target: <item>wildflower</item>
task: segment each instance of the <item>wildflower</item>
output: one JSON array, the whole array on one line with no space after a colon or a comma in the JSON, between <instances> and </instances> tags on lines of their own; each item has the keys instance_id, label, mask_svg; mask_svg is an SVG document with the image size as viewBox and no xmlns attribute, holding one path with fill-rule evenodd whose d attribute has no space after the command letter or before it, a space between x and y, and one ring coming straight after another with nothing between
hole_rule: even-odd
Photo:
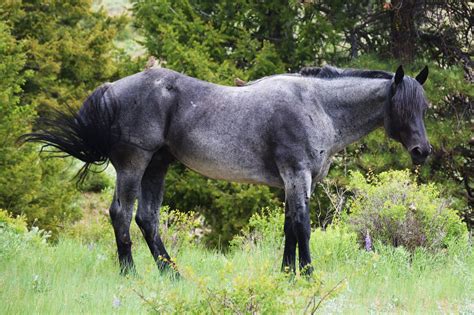
<instances>
[{"instance_id":1,"label":"wildflower","mask_svg":"<svg viewBox=\"0 0 474 315\"><path fill-rule=\"evenodd\" d=\"M114 298L112 304L114 308L117 308L121 306L121 301L118 297L114 296Z\"/></svg>"},{"instance_id":2,"label":"wildflower","mask_svg":"<svg viewBox=\"0 0 474 315\"><path fill-rule=\"evenodd\" d=\"M368 228L366 233L365 240L365 247L366 251L372 251L372 242L369 232Z\"/></svg>"}]
</instances>

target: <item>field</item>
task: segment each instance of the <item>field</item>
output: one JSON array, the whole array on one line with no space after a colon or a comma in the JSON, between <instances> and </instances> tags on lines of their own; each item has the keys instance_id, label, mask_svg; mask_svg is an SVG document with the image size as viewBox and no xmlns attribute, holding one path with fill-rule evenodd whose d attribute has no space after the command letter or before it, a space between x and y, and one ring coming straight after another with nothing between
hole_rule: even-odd
<instances>
[{"instance_id":1,"label":"field","mask_svg":"<svg viewBox=\"0 0 474 315\"><path fill-rule=\"evenodd\" d=\"M182 277L178 281L168 274L160 275L135 224L133 229L134 251L138 274L125 277L119 275L113 237L103 214L92 213L54 244L45 243L38 231L19 233L7 226L0 230L0 314L30 314L78 313L97 314L120 313L265 313L347 313L453 313L474 314L474 255L471 248L465 245L454 244L442 252L435 254L422 250L410 254L402 248L392 248L378 245L370 252L360 249L353 235L338 227L313 231L311 243L316 273L310 280L280 272L280 261L282 253L281 213L276 210L254 218L251 224L252 230L235 239L227 252L206 249L191 231L195 222L194 217L170 213L163 219L167 222L174 222L173 226L163 226L165 240L175 258Z\"/></svg>"}]
</instances>

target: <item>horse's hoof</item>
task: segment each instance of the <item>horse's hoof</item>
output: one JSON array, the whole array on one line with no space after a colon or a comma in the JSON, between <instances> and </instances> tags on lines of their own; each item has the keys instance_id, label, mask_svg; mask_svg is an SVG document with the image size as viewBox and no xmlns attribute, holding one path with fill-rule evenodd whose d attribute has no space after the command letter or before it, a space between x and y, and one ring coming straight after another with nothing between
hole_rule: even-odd
<instances>
[{"instance_id":1,"label":"horse's hoof","mask_svg":"<svg viewBox=\"0 0 474 315\"><path fill-rule=\"evenodd\" d=\"M313 274L314 270L313 266L309 265L306 265L306 266L300 269L300 274L303 278L304 277L308 279L311 278L312 274Z\"/></svg>"},{"instance_id":2,"label":"horse's hoof","mask_svg":"<svg viewBox=\"0 0 474 315\"><path fill-rule=\"evenodd\" d=\"M166 275L168 275L171 280L180 280L182 277L178 271L176 266L173 261L165 260L161 260L158 264L158 268L161 274Z\"/></svg>"}]
</instances>

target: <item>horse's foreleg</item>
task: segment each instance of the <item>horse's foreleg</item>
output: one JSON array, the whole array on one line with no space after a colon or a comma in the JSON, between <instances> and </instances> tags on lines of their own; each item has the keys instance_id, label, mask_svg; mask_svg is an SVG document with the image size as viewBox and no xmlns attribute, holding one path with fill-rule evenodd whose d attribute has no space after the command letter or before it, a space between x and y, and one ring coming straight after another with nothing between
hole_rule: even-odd
<instances>
[{"instance_id":1,"label":"horse's foreleg","mask_svg":"<svg viewBox=\"0 0 474 315\"><path fill-rule=\"evenodd\" d=\"M126 158L113 162L117 172L116 184L114 198L109 211L112 223L114 229L117 246L121 273L125 274L135 270L131 250L132 244L129 231L131 221L133 213L134 203L139 193L141 179L146 168L151 158L151 154L139 152L128 152L122 153Z\"/></svg>"},{"instance_id":2,"label":"horse's foreleg","mask_svg":"<svg viewBox=\"0 0 474 315\"><path fill-rule=\"evenodd\" d=\"M288 209L288 215L285 224L285 228L289 233L285 231L286 237L290 236L289 240L285 241L285 251L288 247L288 253L292 250L290 242L294 236L298 245L299 257L299 266L302 273L308 275L312 273L313 269L311 265L311 260L309 243L311 230L310 225L309 203L311 188L311 174L307 171L297 171L290 174L284 179L285 185L286 202ZM292 236L290 232L290 226L293 233Z\"/></svg>"},{"instance_id":3,"label":"horse's foreleg","mask_svg":"<svg viewBox=\"0 0 474 315\"><path fill-rule=\"evenodd\" d=\"M159 211L163 200L165 176L170 160L161 155L155 155L147 168L141 182L141 190L137 213L135 219L142 232L145 239L160 271L173 267L173 263L161 239L159 232Z\"/></svg>"}]
</instances>

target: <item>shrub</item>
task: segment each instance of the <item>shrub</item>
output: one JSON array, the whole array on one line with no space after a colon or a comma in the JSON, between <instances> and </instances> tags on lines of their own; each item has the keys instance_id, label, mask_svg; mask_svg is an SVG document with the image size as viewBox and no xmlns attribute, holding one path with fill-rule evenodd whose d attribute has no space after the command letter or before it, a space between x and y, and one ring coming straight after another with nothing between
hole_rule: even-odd
<instances>
[{"instance_id":1,"label":"shrub","mask_svg":"<svg viewBox=\"0 0 474 315\"><path fill-rule=\"evenodd\" d=\"M66 1L51 0L47 1L1 1L0 6L0 14L3 20L12 30L12 35L24 45L28 60L24 66L25 70L31 71L32 75L27 79L23 88L24 92L22 103L37 103L36 109L42 115L51 107L59 109L65 104L76 105L92 90L102 83L114 77L120 66L114 56L116 50L113 45L113 40L118 30L126 22L124 18L118 17L108 17L103 10L92 11L92 1L88 0Z\"/></svg>"},{"instance_id":2,"label":"shrub","mask_svg":"<svg viewBox=\"0 0 474 315\"><path fill-rule=\"evenodd\" d=\"M20 216L14 217L7 211L2 209L0 209L0 227L5 228L7 227L13 231L20 234L23 233L27 232L27 228L26 219L24 216Z\"/></svg>"},{"instance_id":3,"label":"shrub","mask_svg":"<svg viewBox=\"0 0 474 315\"><path fill-rule=\"evenodd\" d=\"M424 184L418 185L410 175L407 170L384 172L376 176L369 176L367 180L358 172L351 173L349 186L354 191L354 196L348 206L350 213L342 219L342 223L357 233L359 241L362 245L366 240L394 246L402 246L411 251L418 247L423 247L434 250L445 248L453 240L464 238L467 234L467 228L454 210L450 208L447 200L440 197L439 192L433 184Z\"/></svg>"},{"instance_id":4,"label":"shrub","mask_svg":"<svg viewBox=\"0 0 474 315\"><path fill-rule=\"evenodd\" d=\"M114 184L111 178L105 171L97 170L93 169L93 172L90 172L82 182L80 183L78 188L83 192L100 192L107 188L111 187Z\"/></svg>"},{"instance_id":5,"label":"shrub","mask_svg":"<svg viewBox=\"0 0 474 315\"><path fill-rule=\"evenodd\" d=\"M160 209L160 234L164 243L171 248L175 248L178 250L185 245L192 245L199 244L202 238L208 230L204 225L203 217L192 211L185 213L181 212L178 210L171 210L166 205Z\"/></svg>"},{"instance_id":6,"label":"shrub","mask_svg":"<svg viewBox=\"0 0 474 315\"><path fill-rule=\"evenodd\" d=\"M0 258L14 258L16 253L22 248L23 248L28 244L37 245L46 243L46 240L50 237L50 233L40 229L37 227L32 227L29 231L27 228L27 221L25 216L13 216L7 211L0 208Z\"/></svg>"},{"instance_id":7,"label":"shrub","mask_svg":"<svg viewBox=\"0 0 474 315\"><path fill-rule=\"evenodd\" d=\"M273 247L283 244L283 227L285 215L283 207L265 207L252 215L247 226L242 229L241 233L233 238L231 242L231 246L238 249L243 246L252 247L258 244L269 244Z\"/></svg>"}]
</instances>

